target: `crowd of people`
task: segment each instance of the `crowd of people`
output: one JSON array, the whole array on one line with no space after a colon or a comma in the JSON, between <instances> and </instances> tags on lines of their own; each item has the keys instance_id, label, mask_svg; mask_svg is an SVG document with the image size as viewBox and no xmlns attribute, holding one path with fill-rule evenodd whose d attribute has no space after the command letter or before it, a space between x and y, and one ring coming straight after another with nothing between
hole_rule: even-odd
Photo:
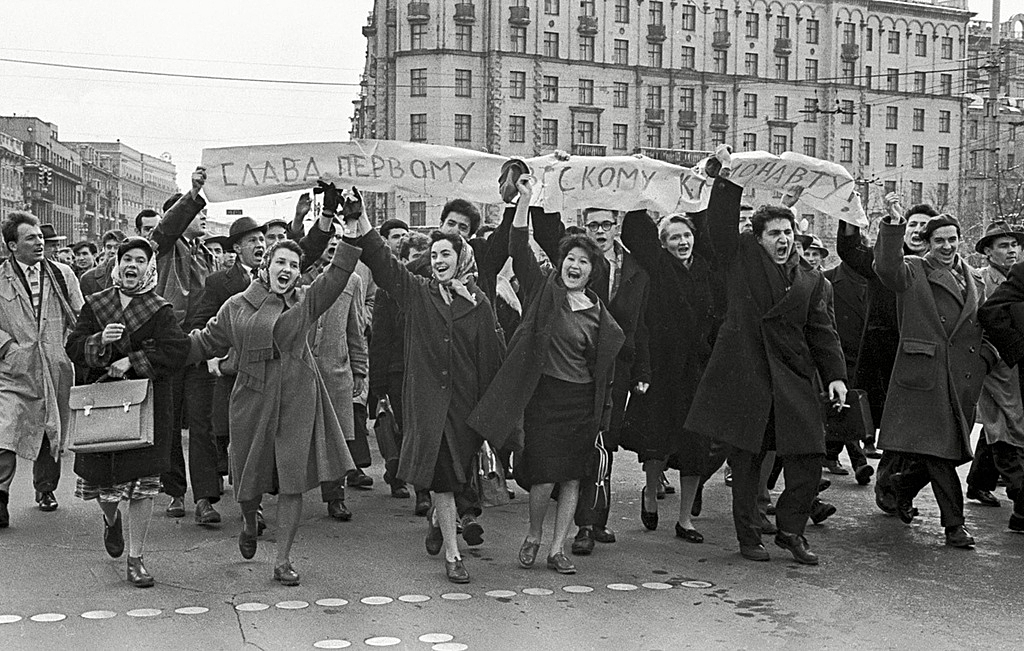
<instances>
[{"instance_id":1,"label":"crowd of people","mask_svg":"<svg viewBox=\"0 0 1024 651\"><path fill-rule=\"evenodd\" d=\"M836 239L839 264L824 270L831 253L816 235L802 233L792 210L799 189L756 209L742 202L743 188L730 180L730 153L723 147L705 165L711 197L705 212L660 215L591 206L582 211L582 228L532 204L536 181L522 160L505 164L498 188L506 206L499 224L483 225L478 207L462 199L449 200L429 236L394 218L375 227L358 191L319 182L323 206L306 232L311 196L302 195L290 220L235 219L227 236L207 236L203 167L194 171L190 190L136 216L131 237L116 229L66 248L51 227L25 212L12 212L1 226L7 257L0 270L0 526L9 527L10 488L18 457L31 461L38 509L53 511L68 434L71 386L122 379L150 379L154 417L151 446L75 454L76 497L101 506L104 550L116 559L128 548L126 579L139 588L155 584L142 559L156 496L167 495L166 516L183 518L190 485L196 524L215 527L223 519L216 507L229 483L242 514L238 553L253 559L265 527L263 496L276 495L277 554L272 577L285 586L300 583L291 555L306 492L318 487L330 518L351 520L345 488L372 486L369 423L375 423L389 491L426 519L425 551L443 556L446 579L457 584L471 581L459 546L483 544L481 458L492 458L529 494L528 524L516 561L529 569L546 543L546 567L565 575L578 571L573 560L617 539L609 523L613 458L634 451L644 472L639 519L649 531L659 526L658 500L673 487L665 472L678 470L679 506L675 537L699 545L703 487L725 463L739 552L747 560L768 561L764 534L804 565L820 562L806 535L808 519L818 525L837 511L820 496L829 484L822 474L849 475L839 458L845 448L858 485L872 482L877 508L910 524L918 492L931 483L948 546L972 548L957 467L971 461L966 498L998 507L993 491L1001 478L1014 505L1008 528L1024 532L1024 418L1018 362L1024 355L1024 230L995 221L973 248L988 264L977 270L966 262L959 220L923 204L904 210L891 194L873 244L858 227L840 220ZM856 439L826 433L829 418L864 403L871 424ZM969 445L975 423L984 425L976 451ZM555 512L550 536L543 534L551 501ZM773 505L770 491L781 476L784 487Z\"/></svg>"}]
</instances>

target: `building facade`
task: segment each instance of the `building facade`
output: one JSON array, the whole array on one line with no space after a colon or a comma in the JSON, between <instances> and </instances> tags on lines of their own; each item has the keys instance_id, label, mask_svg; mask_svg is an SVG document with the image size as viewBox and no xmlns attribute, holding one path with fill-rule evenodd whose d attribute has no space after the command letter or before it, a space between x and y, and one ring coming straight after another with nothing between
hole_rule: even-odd
<instances>
[{"instance_id":1,"label":"building facade","mask_svg":"<svg viewBox=\"0 0 1024 651\"><path fill-rule=\"evenodd\" d=\"M5 133L0 132L0 221L4 220L10 212L24 209L24 171L25 165L24 146L21 141Z\"/></svg>"},{"instance_id":2,"label":"building facade","mask_svg":"<svg viewBox=\"0 0 1024 651\"><path fill-rule=\"evenodd\" d=\"M511 156L532 156L560 149L582 155L621 155L643 150L707 151L724 142L736 150L793 151L839 162L859 180L869 213L880 211L886 190L953 209L957 200L965 58L969 13L965 0L924 1L868 0L786 2L755 0L698 3L625 0L573 0L427 1L378 0L363 31L368 40L362 96L356 104L352 136L418 141L459 146ZM396 198L389 213L417 220L425 200ZM428 213L437 208L426 199Z\"/></svg>"},{"instance_id":3,"label":"building facade","mask_svg":"<svg viewBox=\"0 0 1024 651\"><path fill-rule=\"evenodd\" d=\"M123 230L128 226L118 218L117 210L118 198L118 180L113 171L112 157L100 152L88 144L77 144L76 148L81 158L83 182L80 188L80 202L81 209L78 226L80 238L98 241L104 232L115 228Z\"/></svg>"}]
</instances>

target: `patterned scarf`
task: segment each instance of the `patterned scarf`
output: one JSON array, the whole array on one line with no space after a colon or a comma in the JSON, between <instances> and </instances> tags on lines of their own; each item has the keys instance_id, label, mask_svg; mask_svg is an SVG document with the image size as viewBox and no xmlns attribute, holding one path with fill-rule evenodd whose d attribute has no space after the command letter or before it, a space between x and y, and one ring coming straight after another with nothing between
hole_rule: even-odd
<instances>
[{"instance_id":1,"label":"patterned scarf","mask_svg":"<svg viewBox=\"0 0 1024 651\"><path fill-rule=\"evenodd\" d=\"M126 306L122 307L119 294L122 290L118 288L112 287L89 296L88 301L96 317L101 329L111 323L121 323L125 325L125 331L121 339L114 344L124 355L130 352L130 335L137 331L153 317L158 310L170 303L151 290L141 294L132 294L131 300Z\"/></svg>"},{"instance_id":2,"label":"patterned scarf","mask_svg":"<svg viewBox=\"0 0 1024 651\"><path fill-rule=\"evenodd\" d=\"M154 290L156 287L158 278L157 273L156 255L154 253L149 259L146 267L143 271L136 287L130 290L124 288L123 285L124 280L121 274L120 264L116 262L111 269L112 286L116 288L124 295L133 297L142 295Z\"/></svg>"},{"instance_id":3,"label":"patterned scarf","mask_svg":"<svg viewBox=\"0 0 1024 651\"><path fill-rule=\"evenodd\" d=\"M478 301L466 284L474 284L477 276L477 268L473 249L466 240L462 239L461 251L458 257L456 270L452 280L445 283L439 283L440 293L446 304L451 305L453 298L453 294L461 296L475 306Z\"/></svg>"},{"instance_id":4,"label":"patterned scarf","mask_svg":"<svg viewBox=\"0 0 1024 651\"><path fill-rule=\"evenodd\" d=\"M260 283L269 292L274 293L271 287L269 275L269 268L274 255L280 244L275 244L269 248L263 257L259 267L256 270L256 282ZM293 291L301 279L301 272L299 275L286 290L283 294L279 295L285 296Z\"/></svg>"}]
</instances>

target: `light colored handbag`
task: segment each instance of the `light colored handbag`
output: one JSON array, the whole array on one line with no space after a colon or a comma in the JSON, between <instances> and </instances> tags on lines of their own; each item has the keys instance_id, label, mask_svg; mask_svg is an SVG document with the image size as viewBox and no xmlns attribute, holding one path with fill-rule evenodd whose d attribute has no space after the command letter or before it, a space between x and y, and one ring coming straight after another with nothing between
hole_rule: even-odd
<instances>
[{"instance_id":1,"label":"light colored handbag","mask_svg":"<svg viewBox=\"0 0 1024 651\"><path fill-rule=\"evenodd\" d=\"M69 450L78 453L98 453L128 450L152 446L154 441L153 394L152 381L147 379L103 382L71 387L70 402Z\"/></svg>"}]
</instances>

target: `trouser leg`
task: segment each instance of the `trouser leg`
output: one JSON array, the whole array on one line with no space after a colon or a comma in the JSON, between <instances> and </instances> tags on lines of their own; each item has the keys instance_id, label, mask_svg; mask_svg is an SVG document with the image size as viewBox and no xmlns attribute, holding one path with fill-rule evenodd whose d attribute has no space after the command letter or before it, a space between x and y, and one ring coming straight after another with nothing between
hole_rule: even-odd
<instances>
[{"instance_id":1,"label":"trouser leg","mask_svg":"<svg viewBox=\"0 0 1024 651\"><path fill-rule=\"evenodd\" d=\"M756 453L736 448L731 448L728 455L729 464L732 469L732 511L737 538L741 546L755 546L761 543L761 526L759 513L757 509L757 498L761 465L763 461L764 453Z\"/></svg>"},{"instance_id":2,"label":"trouser leg","mask_svg":"<svg viewBox=\"0 0 1024 651\"><path fill-rule=\"evenodd\" d=\"M759 480L757 503L758 510L761 515L767 516L767 511L768 507L771 503L771 495L768 487L772 473L777 461L777 455L774 450L770 450L765 453L761 466Z\"/></svg>"},{"instance_id":3,"label":"trouser leg","mask_svg":"<svg viewBox=\"0 0 1024 651\"><path fill-rule=\"evenodd\" d=\"M185 398L188 405L188 421L189 437L188 466L194 501L206 499L215 504L220 498L220 479L218 471L219 452L211 422L216 378L208 372L205 363L186 368L185 383Z\"/></svg>"},{"instance_id":4,"label":"trouser leg","mask_svg":"<svg viewBox=\"0 0 1024 651\"><path fill-rule=\"evenodd\" d=\"M884 451L878 465L876 473L876 485L875 490L879 493L886 493L893 491L892 475L901 472L906 462L904 457L900 453L892 451Z\"/></svg>"},{"instance_id":5,"label":"trouser leg","mask_svg":"<svg viewBox=\"0 0 1024 651\"><path fill-rule=\"evenodd\" d=\"M322 501L326 503L336 500L345 500L345 494L344 479L320 482L320 489Z\"/></svg>"},{"instance_id":6,"label":"trouser leg","mask_svg":"<svg viewBox=\"0 0 1024 651\"><path fill-rule=\"evenodd\" d=\"M229 457L228 453L229 437L229 419L230 397L234 386L235 376L223 376L217 378L215 382L213 404L211 411L211 424L218 451L217 468L220 475L225 476L229 474Z\"/></svg>"},{"instance_id":7,"label":"trouser leg","mask_svg":"<svg viewBox=\"0 0 1024 651\"><path fill-rule=\"evenodd\" d=\"M173 410L171 431L170 462L168 470L161 474L161 480L164 492L173 497L183 497L187 489L186 466L183 452L180 426L185 402L184 388L185 382L185 368L174 372L171 379L172 389L172 400Z\"/></svg>"},{"instance_id":8,"label":"trouser leg","mask_svg":"<svg viewBox=\"0 0 1024 651\"><path fill-rule=\"evenodd\" d=\"M821 455L812 454L808 455L790 455L781 457L784 470L785 487L776 504L776 522L779 530L791 534L803 535L813 502L816 497L821 476Z\"/></svg>"},{"instance_id":9,"label":"trouser leg","mask_svg":"<svg viewBox=\"0 0 1024 651\"><path fill-rule=\"evenodd\" d=\"M354 428L355 438L347 442L353 461L358 468L369 468L372 462L368 441L367 416L367 407L357 402L353 404L354 420Z\"/></svg>"},{"instance_id":10,"label":"trouser leg","mask_svg":"<svg viewBox=\"0 0 1024 651\"><path fill-rule=\"evenodd\" d=\"M897 457L893 464L893 468L899 468L899 472L891 472L890 479L892 488L899 494L907 498L912 499L932 480L928 465L922 456L897 452L893 454Z\"/></svg>"},{"instance_id":11,"label":"trouser leg","mask_svg":"<svg viewBox=\"0 0 1024 651\"><path fill-rule=\"evenodd\" d=\"M940 519L943 526L948 527L963 525L965 521L964 516L964 497L960 479L956 471L955 462L934 457L923 457L922 463L926 468L930 478L931 486L940 510Z\"/></svg>"},{"instance_id":12,"label":"trouser leg","mask_svg":"<svg viewBox=\"0 0 1024 651\"><path fill-rule=\"evenodd\" d=\"M37 495L43 492L54 492L57 488L60 479L61 467L60 457L53 459L49 438L44 434L39 454L33 465L33 484Z\"/></svg>"},{"instance_id":13,"label":"trouser leg","mask_svg":"<svg viewBox=\"0 0 1024 651\"><path fill-rule=\"evenodd\" d=\"M1008 483L1007 496L1014 501L1014 509L1018 515L1024 515L1024 448L1000 441L992 443L990 447L994 461L999 473Z\"/></svg>"},{"instance_id":14,"label":"trouser leg","mask_svg":"<svg viewBox=\"0 0 1024 651\"><path fill-rule=\"evenodd\" d=\"M839 456L843 448L843 443L836 441L827 441L825 445L826 451L825 458L829 461L839 461Z\"/></svg>"},{"instance_id":15,"label":"trouser leg","mask_svg":"<svg viewBox=\"0 0 1024 651\"><path fill-rule=\"evenodd\" d=\"M967 485L972 488L983 491L992 491L996 489L999 475L984 429L983 428L977 443L974 457L967 478Z\"/></svg>"},{"instance_id":16,"label":"trouser leg","mask_svg":"<svg viewBox=\"0 0 1024 651\"><path fill-rule=\"evenodd\" d=\"M11 484L13 480L17 464L17 454L13 451L4 449L0 449L0 493L9 494Z\"/></svg>"},{"instance_id":17,"label":"trouser leg","mask_svg":"<svg viewBox=\"0 0 1024 651\"><path fill-rule=\"evenodd\" d=\"M849 457L854 470L868 464L867 459L863 451L861 441L853 441L845 443L845 448Z\"/></svg>"}]
</instances>

